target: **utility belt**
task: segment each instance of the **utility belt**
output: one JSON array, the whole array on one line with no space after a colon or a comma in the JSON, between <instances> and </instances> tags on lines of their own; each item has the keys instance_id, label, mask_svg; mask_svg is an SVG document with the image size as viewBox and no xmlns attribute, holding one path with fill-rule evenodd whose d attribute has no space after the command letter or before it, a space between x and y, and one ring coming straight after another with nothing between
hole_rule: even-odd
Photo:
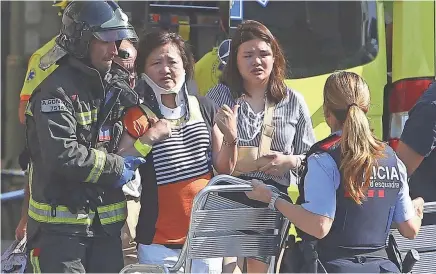
<instances>
[{"instance_id":1,"label":"utility belt","mask_svg":"<svg viewBox=\"0 0 436 274\"><path fill-rule=\"evenodd\" d=\"M350 258L354 257L356 260L356 262L360 262L359 260L364 257L368 258L372 258L389 259L387 250L383 246L383 248L373 250L367 249L354 249L335 247L337 248L318 248L319 257L322 262L331 261L343 258Z\"/></svg>"},{"instance_id":2,"label":"utility belt","mask_svg":"<svg viewBox=\"0 0 436 274\"><path fill-rule=\"evenodd\" d=\"M377 258L389 260L395 264L402 273L406 273L410 272L415 264L419 259L419 254L413 249L408 251L404 258L399 250L394 238L393 235L389 235L388 245L386 247L375 250L364 250L334 247L335 248L319 248L317 245L317 240L309 241L303 241L295 243L294 238L290 236L290 243L283 258L284 264L282 264L280 272L282 272L282 267L284 272L295 273L326 273L322 262L326 262L344 258L354 258L356 263L363 263L366 258Z\"/></svg>"}]
</instances>

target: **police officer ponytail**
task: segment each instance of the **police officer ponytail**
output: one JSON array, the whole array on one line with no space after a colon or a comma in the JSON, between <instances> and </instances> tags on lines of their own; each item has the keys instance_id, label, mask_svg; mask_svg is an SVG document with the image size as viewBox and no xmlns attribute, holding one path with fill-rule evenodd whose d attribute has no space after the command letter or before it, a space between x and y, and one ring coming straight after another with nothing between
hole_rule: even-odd
<instances>
[{"instance_id":1,"label":"police officer ponytail","mask_svg":"<svg viewBox=\"0 0 436 274\"><path fill-rule=\"evenodd\" d=\"M328 77L324 87L324 107L326 111L331 113L342 127L341 148L341 162L340 169L343 175L343 182L346 190L357 204L362 204L362 201L369 186L372 168L376 163L378 158L383 157L384 145L381 141L377 140L371 131L369 122L366 114L369 108L370 100L370 94L368 86L364 80L358 75L352 72L340 71L334 73Z\"/></svg>"}]
</instances>

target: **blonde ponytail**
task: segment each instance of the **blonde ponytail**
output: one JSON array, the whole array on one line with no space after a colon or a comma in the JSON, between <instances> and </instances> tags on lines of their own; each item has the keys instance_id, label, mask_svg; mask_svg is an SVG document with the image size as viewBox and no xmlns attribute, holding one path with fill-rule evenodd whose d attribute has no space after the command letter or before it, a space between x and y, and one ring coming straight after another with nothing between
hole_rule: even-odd
<instances>
[{"instance_id":1,"label":"blonde ponytail","mask_svg":"<svg viewBox=\"0 0 436 274\"><path fill-rule=\"evenodd\" d=\"M362 201L369 186L373 166L377 165L377 159L383 157L384 145L381 141L377 140L371 131L369 122L366 113L368 110L370 101L369 94L369 89L366 83L359 75L349 72L337 72L328 77L324 90L324 101L325 107L342 123L341 152L341 161L340 170L342 173L345 189L353 200L358 204L362 204Z\"/></svg>"}]
</instances>

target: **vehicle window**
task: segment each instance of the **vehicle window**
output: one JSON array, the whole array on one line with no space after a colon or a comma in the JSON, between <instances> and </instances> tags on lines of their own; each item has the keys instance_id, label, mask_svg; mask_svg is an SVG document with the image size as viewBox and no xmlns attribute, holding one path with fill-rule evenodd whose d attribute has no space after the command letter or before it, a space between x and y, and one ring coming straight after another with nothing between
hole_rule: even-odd
<instances>
[{"instance_id":1,"label":"vehicle window","mask_svg":"<svg viewBox=\"0 0 436 274\"><path fill-rule=\"evenodd\" d=\"M279 41L285 53L288 63L288 78L296 79L329 73L335 70L347 69L368 63L374 59L378 52L376 5L374 1L271 1L264 7L256 1L243 1L243 20L251 19L261 22L269 28ZM231 20L231 27L235 27L242 21L236 20Z\"/></svg>"}]
</instances>

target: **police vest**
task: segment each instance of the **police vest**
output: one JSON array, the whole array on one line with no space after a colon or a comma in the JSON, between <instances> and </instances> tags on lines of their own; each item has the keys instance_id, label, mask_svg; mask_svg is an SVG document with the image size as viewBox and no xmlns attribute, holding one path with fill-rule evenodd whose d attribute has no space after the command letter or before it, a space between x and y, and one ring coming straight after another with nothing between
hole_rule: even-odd
<instances>
[{"instance_id":1,"label":"police vest","mask_svg":"<svg viewBox=\"0 0 436 274\"><path fill-rule=\"evenodd\" d=\"M378 160L377 165L373 167L369 188L363 201L363 205L358 205L349 195L345 189L341 174L341 181L336 193L336 214L330 231L326 237L317 241L318 247L318 252L322 255L322 250L333 250L336 248L356 250L368 250L366 251L378 250L385 247L390 228L398 194L403 185L400 179L400 174L397 163L397 159L393 150L389 146L385 146L384 157ZM339 168L341 161L341 157L340 136L333 135L314 145L310 150L307 157L315 153L328 153L334 160ZM304 203L304 176L307 172L307 164L299 187L301 195L298 204ZM303 240L313 240L315 238L299 230L299 234Z\"/></svg>"},{"instance_id":2,"label":"police vest","mask_svg":"<svg viewBox=\"0 0 436 274\"><path fill-rule=\"evenodd\" d=\"M114 189L113 187L91 184L96 181L104 168L107 152L113 152L109 146L110 141L113 136L113 126L120 120L124 107L130 107L133 102L129 103L136 93L128 87L128 84L119 79L114 78L108 85L99 87L85 83L73 83L69 79L65 83L73 85L79 94L71 96L76 120L76 137L79 144L91 149L96 156L94 167L85 182L67 182L67 177L63 183L60 178L47 178L39 153L34 153L29 174L30 197L28 213L29 217L28 224L29 239L40 230L48 231L56 233L92 236L93 232L91 226L99 222L106 234L118 236L123 226L127 216L127 206L125 196L121 188ZM90 190L98 196L100 196L101 202L96 211L79 210L76 214L70 212L65 202L69 198L72 191L78 190L84 193ZM100 98L93 98L88 90L92 88L103 88L107 91L111 89L114 93L105 105ZM65 67L64 69L58 69L59 77L66 77L78 72ZM32 123L27 123L27 130L32 136L37 130ZM30 102L25 115L33 116ZM33 145L32 140L28 140L28 147L32 150L31 146Z\"/></svg>"}]
</instances>

